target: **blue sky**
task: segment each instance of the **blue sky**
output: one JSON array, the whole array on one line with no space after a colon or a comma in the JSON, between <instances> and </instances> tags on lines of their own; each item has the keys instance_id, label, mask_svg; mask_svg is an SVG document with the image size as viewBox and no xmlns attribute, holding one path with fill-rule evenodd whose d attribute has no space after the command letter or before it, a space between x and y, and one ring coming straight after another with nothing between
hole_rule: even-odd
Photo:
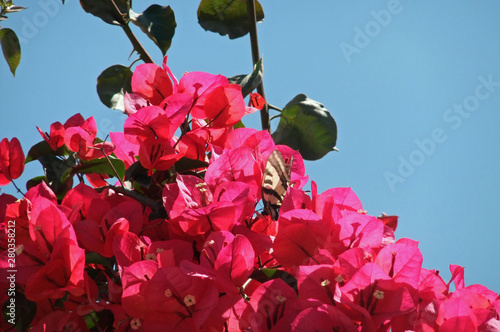
<instances>
[{"instance_id":1,"label":"blue sky","mask_svg":"<svg viewBox=\"0 0 500 332\"><path fill-rule=\"evenodd\" d=\"M297 94L302 93L324 104L334 115L339 129L338 152L331 153L321 160L306 163L306 171L322 191L332 187L353 187L369 214L379 215L382 211L400 216L397 238L408 237L419 241L424 257L424 267L440 270L445 279L449 279L448 264L464 265L466 284L480 283L500 293L500 221L496 211L500 201L500 37L500 3L491 1L327 1L263 1L266 20L258 26L261 52L264 58L266 95L272 104L282 107ZM115 64L130 65L131 45L119 27L108 25L83 11L76 0L68 0L64 6L57 0L19 1L15 4L30 7L25 11L11 15L1 25L15 30L22 39L22 60L14 79L6 64L0 61L0 137L18 137L25 151L41 139L34 126L47 130L52 122L65 120L75 113L96 117L100 136L105 137L108 132L122 130L124 116L119 112L110 110L100 103L95 88L97 76L106 68ZM173 0L159 4L171 5L175 12L178 26L169 54L169 65L178 77L186 71L202 71L229 76L246 73L252 69L249 37L232 40L203 30L196 22L197 1ZM133 28L157 63L161 63L161 52L137 29ZM41 166L32 162L18 183L22 184L31 177L41 174ZM134 1L134 10L141 13L154 1ZM256 115L244 121L247 126L258 128L260 122ZM14 194L14 190L9 186L3 191Z\"/></svg>"}]
</instances>

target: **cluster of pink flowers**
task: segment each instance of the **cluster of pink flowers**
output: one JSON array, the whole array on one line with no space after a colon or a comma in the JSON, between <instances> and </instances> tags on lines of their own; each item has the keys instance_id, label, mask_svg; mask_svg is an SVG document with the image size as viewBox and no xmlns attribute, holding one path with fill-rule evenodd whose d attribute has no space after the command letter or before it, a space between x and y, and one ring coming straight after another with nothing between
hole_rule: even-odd
<instances>
[{"instance_id":1,"label":"cluster of pink flowers","mask_svg":"<svg viewBox=\"0 0 500 332\"><path fill-rule=\"evenodd\" d=\"M125 103L128 116L123 133L110 133L111 143L97 139L95 121L75 115L64 124L53 123L48 134L39 131L53 150L72 154L78 162L76 168L103 156L121 159L131 175L110 186L107 177L88 174L88 185L83 180L59 199L45 181L29 189L21 200L7 194L0 195L0 251L0 281L3 290L8 288L9 252L9 223L15 224L16 295L36 304L29 331L86 331L94 327L101 331L394 331L499 331L500 296L482 285L464 286L463 267L451 265L452 279L446 283L437 272L422 267L423 259L416 241L404 239L395 240L397 217L367 215L356 195L348 188L334 188L319 194L313 181L309 193L302 189L308 180L301 155L287 146L275 145L268 132L234 127L244 115L256 110L246 106L239 86L232 84L223 76L196 72L185 74L178 83L164 62L163 69L150 63L138 66L132 78L133 93L126 96ZM262 212L262 182L268 156L278 149L286 160L291 160L291 183L281 205L277 221ZM25 157L17 139L0 143L0 185L20 177ZM178 171L179 161L198 160L195 168ZM131 169L140 167L144 170L141 182ZM0 303L9 301L7 292L1 291ZM0 328L7 329L12 326L2 321Z\"/></svg>"}]
</instances>

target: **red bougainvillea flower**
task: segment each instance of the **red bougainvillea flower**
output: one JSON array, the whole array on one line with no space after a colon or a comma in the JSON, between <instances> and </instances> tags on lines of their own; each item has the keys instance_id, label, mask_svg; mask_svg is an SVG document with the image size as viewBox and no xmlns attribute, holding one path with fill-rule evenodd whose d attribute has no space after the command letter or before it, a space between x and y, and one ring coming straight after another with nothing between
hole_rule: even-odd
<instances>
[{"instance_id":1,"label":"red bougainvillea flower","mask_svg":"<svg viewBox=\"0 0 500 332\"><path fill-rule=\"evenodd\" d=\"M133 143L138 143L138 139L145 140L151 138L157 138L168 139L172 138L173 133L170 133L170 122L163 109L157 106L147 106L142 108L126 119L124 126L124 133L126 138Z\"/></svg>"},{"instance_id":2,"label":"red bougainvillea flower","mask_svg":"<svg viewBox=\"0 0 500 332\"><path fill-rule=\"evenodd\" d=\"M418 243L415 241L407 239L401 239L394 243L383 247L377 255L374 262L386 272L396 282L401 284L401 287L407 287L416 302L418 300L418 290L420 279L420 272L423 260L422 255L418 247Z\"/></svg>"},{"instance_id":3,"label":"red bougainvillea flower","mask_svg":"<svg viewBox=\"0 0 500 332\"><path fill-rule=\"evenodd\" d=\"M250 242L244 235L236 235L230 243L221 248L214 263L214 268L216 276L216 282L223 287L224 292L233 293L238 293L239 290L248 279L253 270L255 256L254 251ZM205 249L210 251L213 248L207 248L214 245L210 242L206 242Z\"/></svg>"},{"instance_id":4,"label":"red bougainvillea flower","mask_svg":"<svg viewBox=\"0 0 500 332\"><path fill-rule=\"evenodd\" d=\"M266 103L265 99L258 93L250 93L249 106L252 107L256 108L258 110L262 110L264 107Z\"/></svg>"},{"instance_id":5,"label":"red bougainvillea flower","mask_svg":"<svg viewBox=\"0 0 500 332\"><path fill-rule=\"evenodd\" d=\"M26 285L26 297L32 301L39 301L46 298L57 299L62 297L67 292L75 296L80 296L85 293L83 276L85 261L85 251L77 246L71 238L61 238L56 243L53 249L50 259L46 265L29 279Z\"/></svg>"},{"instance_id":6,"label":"red bougainvillea flower","mask_svg":"<svg viewBox=\"0 0 500 332\"><path fill-rule=\"evenodd\" d=\"M177 91L177 93L184 93L192 96L194 100L191 111L191 116L196 119L204 119L208 118L204 109L205 100L210 92L218 87L230 85L227 78L221 75L217 75L201 72L191 72L186 74L180 79Z\"/></svg>"},{"instance_id":7,"label":"red bougainvillea flower","mask_svg":"<svg viewBox=\"0 0 500 332\"><path fill-rule=\"evenodd\" d=\"M136 67L132 76L131 83L132 91L136 94L147 100L153 105L158 105L167 97L173 93L173 84L168 74L161 68L155 64L145 63L147 64L142 64Z\"/></svg>"},{"instance_id":8,"label":"red bougainvillea flower","mask_svg":"<svg viewBox=\"0 0 500 332\"><path fill-rule=\"evenodd\" d=\"M25 158L22 148L18 139L14 137L10 142L6 137L0 143L0 185L4 185L10 183L14 179L16 179L20 177L24 170L24 166Z\"/></svg>"},{"instance_id":9,"label":"red bougainvillea flower","mask_svg":"<svg viewBox=\"0 0 500 332\"><path fill-rule=\"evenodd\" d=\"M337 255L346 250L354 247L371 248L375 248L380 247L384 234L384 224L378 219L374 217L357 213L358 212L346 211L344 217L338 221L339 229L339 233L334 234L334 243L336 244L334 248L332 248L333 254ZM335 239L336 235L339 237Z\"/></svg>"},{"instance_id":10,"label":"red bougainvillea flower","mask_svg":"<svg viewBox=\"0 0 500 332\"><path fill-rule=\"evenodd\" d=\"M161 139L149 138L143 141L139 139L140 148L139 153L139 159L142 166L148 170L148 175L152 174L153 170L167 170L184 156L180 153L176 153L171 141Z\"/></svg>"},{"instance_id":11,"label":"red bougainvillea flower","mask_svg":"<svg viewBox=\"0 0 500 332\"><path fill-rule=\"evenodd\" d=\"M125 138L125 134L121 132L111 132L110 137L111 141L115 146L114 154L120 159L124 161L126 168L130 167L134 163L138 160L134 157L139 155L139 145L137 141L136 145Z\"/></svg>"},{"instance_id":12,"label":"red bougainvillea flower","mask_svg":"<svg viewBox=\"0 0 500 332\"><path fill-rule=\"evenodd\" d=\"M105 142L94 144L94 138L86 132L83 128L79 127L72 127L67 129L65 133L65 144L71 152L72 151L78 153L79 157L84 160L88 160L103 157L105 153L107 155L111 154L114 149L114 144L110 142Z\"/></svg>"},{"instance_id":13,"label":"red bougainvillea flower","mask_svg":"<svg viewBox=\"0 0 500 332\"><path fill-rule=\"evenodd\" d=\"M253 310L245 312L242 318L251 324L253 331L290 331L290 325L300 311L300 304L298 300L296 292L287 284L281 279L274 279L261 284L253 293L249 302Z\"/></svg>"},{"instance_id":14,"label":"red bougainvillea flower","mask_svg":"<svg viewBox=\"0 0 500 332\"><path fill-rule=\"evenodd\" d=\"M104 157L104 154L108 155L111 154L115 147L113 143L109 142L96 142L97 129L95 119L91 117L81 123L82 118L80 114L78 114L69 119L65 125L64 143L69 150L78 153L80 158L84 160L87 160ZM72 125L77 122L80 125ZM66 127L67 124L70 127Z\"/></svg>"},{"instance_id":15,"label":"red bougainvillea flower","mask_svg":"<svg viewBox=\"0 0 500 332\"><path fill-rule=\"evenodd\" d=\"M51 124L50 129L50 133L45 133L38 126L37 129L42 137L50 146L54 151L65 144L65 130L72 127L82 127L83 125L85 131L90 135L94 137L92 140L94 139L97 131L96 127L95 122L92 117L86 120L78 113L71 117L66 121L64 125L59 122L55 122Z\"/></svg>"},{"instance_id":16,"label":"red bougainvillea flower","mask_svg":"<svg viewBox=\"0 0 500 332\"><path fill-rule=\"evenodd\" d=\"M396 231L398 222L398 216L396 216L390 215L392 216L387 215L384 213L382 213L382 215L377 217L383 222L383 223L394 231Z\"/></svg>"},{"instance_id":17,"label":"red bougainvillea flower","mask_svg":"<svg viewBox=\"0 0 500 332\"><path fill-rule=\"evenodd\" d=\"M213 197L211 190L208 189L206 183L201 178L191 175L177 175L175 183L168 184L164 187L163 194L163 201L167 212L171 218L175 218L179 216L187 209L194 209L206 206L212 203Z\"/></svg>"},{"instance_id":18,"label":"red bougainvillea flower","mask_svg":"<svg viewBox=\"0 0 500 332\"><path fill-rule=\"evenodd\" d=\"M56 122L51 124L50 129L50 133L44 133L38 126L37 128L43 139L48 142L51 148L55 151L60 147L64 145L64 137L65 129L63 125L59 122Z\"/></svg>"},{"instance_id":19,"label":"red bougainvillea flower","mask_svg":"<svg viewBox=\"0 0 500 332\"><path fill-rule=\"evenodd\" d=\"M359 304L370 313L375 326L382 326L384 322L396 316L406 313L413 309L415 305L407 288L394 282L391 278L374 263L368 263L359 269L356 273L344 286L340 287L341 292L346 298L335 298L339 302L344 302L348 299L354 303Z\"/></svg>"},{"instance_id":20,"label":"red bougainvillea flower","mask_svg":"<svg viewBox=\"0 0 500 332\"><path fill-rule=\"evenodd\" d=\"M80 113L77 113L69 118L64 124L64 128L66 129L72 127L78 127L83 125L86 121Z\"/></svg>"},{"instance_id":21,"label":"red bougainvillea flower","mask_svg":"<svg viewBox=\"0 0 500 332\"><path fill-rule=\"evenodd\" d=\"M314 212L307 210L293 210L280 215L278 233L274 241L273 252L274 257L282 264L286 266L303 265L308 265L308 260L313 260L318 251L327 241L328 237L328 233L325 226Z\"/></svg>"},{"instance_id":22,"label":"red bougainvillea flower","mask_svg":"<svg viewBox=\"0 0 500 332\"><path fill-rule=\"evenodd\" d=\"M158 265L155 261L149 260L143 260L123 268L122 277L123 292L121 302L126 313L133 317L141 319L145 317L150 306L145 299L147 288L152 278L158 269Z\"/></svg>"},{"instance_id":23,"label":"red bougainvillea flower","mask_svg":"<svg viewBox=\"0 0 500 332\"><path fill-rule=\"evenodd\" d=\"M245 115L246 109L244 100L241 91L241 86L236 84L231 84L227 86L215 88L213 91L208 94L205 100L204 110L206 116L209 120L209 124L214 127L218 127L218 128L231 126L237 123Z\"/></svg>"},{"instance_id":24,"label":"red bougainvillea flower","mask_svg":"<svg viewBox=\"0 0 500 332\"><path fill-rule=\"evenodd\" d=\"M193 276L186 275L179 267L166 267L159 269L151 279L145 292L146 308L146 314L142 325L146 331L198 331L200 327L207 319L213 310L217 303L219 293L211 280Z\"/></svg>"},{"instance_id":25,"label":"red bougainvillea flower","mask_svg":"<svg viewBox=\"0 0 500 332\"><path fill-rule=\"evenodd\" d=\"M40 320L30 331L34 332L57 331L84 331L88 328L84 318L73 312L70 313L60 310L49 313Z\"/></svg>"},{"instance_id":26,"label":"red bougainvillea flower","mask_svg":"<svg viewBox=\"0 0 500 332\"><path fill-rule=\"evenodd\" d=\"M192 103L192 96L184 94L175 94L165 98L165 109L158 106L147 106L140 109L129 117L125 122L124 127L125 136L131 143L137 143L138 139L145 140L149 138L156 138L168 140L172 138L179 126L183 123Z\"/></svg>"},{"instance_id":27,"label":"red bougainvillea flower","mask_svg":"<svg viewBox=\"0 0 500 332\"><path fill-rule=\"evenodd\" d=\"M208 162L208 155L215 156L220 155L226 142L227 136L231 133L231 129L226 127L222 128L218 128L208 127L204 121L200 120L195 120L193 123L193 129L182 136L179 141L176 147L177 151L184 153L187 158Z\"/></svg>"},{"instance_id":28,"label":"red bougainvillea flower","mask_svg":"<svg viewBox=\"0 0 500 332\"><path fill-rule=\"evenodd\" d=\"M237 182L232 182L217 187L213 195L209 186L201 179L197 177L188 175L184 176L178 174L176 183L166 185L163 192L163 200L165 208L170 217L169 224L175 225L181 230L183 234L191 236L201 236L212 231L225 230L229 230L236 224L249 214L248 207L256 204L249 194L249 189L246 184Z\"/></svg>"},{"instance_id":29,"label":"red bougainvillea flower","mask_svg":"<svg viewBox=\"0 0 500 332\"><path fill-rule=\"evenodd\" d=\"M262 171L259 164L254 158L252 148L245 146L244 146L231 150L229 150L224 153L209 165L204 179L211 188L216 188L220 183L237 181L245 183L250 187L250 194L258 198L261 189L262 175Z\"/></svg>"},{"instance_id":30,"label":"red bougainvillea flower","mask_svg":"<svg viewBox=\"0 0 500 332\"><path fill-rule=\"evenodd\" d=\"M124 103L125 113L129 116L135 113L140 109L144 107L148 106L151 104L146 99L136 94L126 92L124 98Z\"/></svg>"},{"instance_id":31,"label":"red bougainvillea flower","mask_svg":"<svg viewBox=\"0 0 500 332\"><path fill-rule=\"evenodd\" d=\"M225 148L229 150L237 148L241 146L247 146L251 148L254 152L255 157L263 163L264 165L265 161L262 156L268 156L277 148L269 132L265 130L260 131L250 128L238 128L233 131L229 134L225 143Z\"/></svg>"},{"instance_id":32,"label":"red bougainvillea flower","mask_svg":"<svg viewBox=\"0 0 500 332\"><path fill-rule=\"evenodd\" d=\"M293 331L334 331L353 332L357 332L358 330L352 320L343 312L333 305L322 304L321 306L308 308L300 312L294 320L291 325Z\"/></svg>"}]
</instances>

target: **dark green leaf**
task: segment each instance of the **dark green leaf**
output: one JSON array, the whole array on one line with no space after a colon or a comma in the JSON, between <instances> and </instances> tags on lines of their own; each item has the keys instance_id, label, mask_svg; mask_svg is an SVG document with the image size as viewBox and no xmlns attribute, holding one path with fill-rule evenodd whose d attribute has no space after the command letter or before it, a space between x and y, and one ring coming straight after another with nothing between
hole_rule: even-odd
<instances>
[{"instance_id":1,"label":"dark green leaf","mask_svg":"<svg viewBox=\"0 0 500 332\"><path fill-rule=\"evenodd\" d=\"M175 163L175 168L176 172L182 172L190 170L192 170L200 168L204 168L208 167L208 163L199 160L195 160L184 157L183 156L180 160Z\"/></svg>"},{"instance_id":2,"label":"dark green leaf","mask_svg":"<svg viewBox=\"0 0 500 332\"><path fill-rule=\"evenodd\" d=\"M242 87L242 91L243 97L245 97L256 88L262 81L264 69L262 57L255 65L252 73L247 75L239 75L229 78L229 82L233 84L238 84Z\"/></svg>"},{"instance_id":3,"label":"dark green leaf","mask_svg":"<svg viewBox=\"0 0 500 332\"><path fill-rule=\"evenodd\" d=\"M128 168L125 173L125 177L126 181L134 182L133 183L134 188L141 186L145 188L149 188L152 184L152 180L150 176L148 176L148 170L142 166L142 165L138 160Z\"/></svg>"},{"instance_id":4,"label":"dark green leaf","mask_svg":"<svg viewBox=\"0 0 500 332\"><path fill-rule=\"evenodd\" d=\"M26 157L25 163L28 163L37 159L44 155L50 154L53 155L57 155L57 152L52 149L47 141L44 140L40 142L31 147Z\"/></svg>"},{"instance_id":5,"label":"dark green leaf","mask_svg":"<svg viewBox=\"0 0 500 332\"><path fill-rule=\"evenodd\" d=\"M112 258L107 258L95 252L87 252L85 255L85 263L88 264L97 264L110 268L112 268L114 264L114 259Z\"/></svg>"},{"instance_id":6,"label":"dark green leaf","mask_svg":"<svg viewBox=\"0 0 500 332\"><path fill-rule=\"evenodd\" d=\"M69 296L69 292L66 291L64 296L56 300L55 300L54 304L53 304L55 308L63 309L63 310L65 309L65 305L64 304L67 300Z\"/></svg>"},{"instance_id":7,"label":"dark green leaf","mask_svg":"<svg viewBox=\"0 0 500 332\"><path fill-rule=\"evenodd\" d=\"M218 33L221 35L227 35L231 39L239 38L245 35L249 32L249 18L247 12L246 0L202 0L198 8L198 23L206 30ZM256 16L258 23L264 19L264 13L261 4L257 1L255 1Z\"/></svg>"},{"instance_id":8,"label":"dark green leaf","mask_svg":"<svg viewBox=\"0 0 500 332\"><path fill-rule=\"evenodd\" d=\"M297 282L296 278L292 275L284 271L275 269L259 269L253 271L249 278L253 279L262 283L270 280L277 279L281 279L284 281L296 291L297 291Z\"/></svg>"},{"instance_id":9,"label":"dark green leaf","mask_svg":"<svg viewBox=\"0 0 500 332\"><path fill-rule=\"evenodd\" d=\"M28 331L29 326L36 314L37 308L36 303L30 301L24 296L23 292L19 292L16 290L14 294L11 295L3 305L3 315L6 322L11 322L15 323L14 327L16 331ZM12 305L10 300L11 298L16 300L12 304L16 307L13 311L7 306Z\"/></svg>"},{"instance_id":10,"label":"dark green leaf","mask_svg":"<svg viewBox=\"0 0 500 332\"><path fill-rule=\"evenodd\" d=\"M45 180L45 176L37 176L27 181L26 185L26 189L28 190L43 182Z\"/></svg>"},{"instance_id":11,"label":"dark green leaf","mask_svg":"<svg viewBox=\"0 0 500 332\"><path fill-rule=\"evenodd\" d=\"M132 92L131 83L132 71L127 67L120 65L114 65L104 70L99 76L97 80L97 92L102 103L112 109L118 109L123 112L125 111L124 102L124 97L126 92Z\"/></svg>"},{"instance_id":12,"label":"dark green leaf","mask_svg":"<svg viewBox=\"0 0 500 332\"><path fill-rule=\"evenodd\" d=\"M125 172L125 165L122 160L111 157L109 157L109 163L107 158L94 159L89 161L86 161L80 165L76 166L71 170L73 174L77 173L84 174L88 174L92 173L97 174L105 174L113 176L116 176L113 168L115 169L121 179L123 179Z\"/></svg>"},{"instance_id":13,"label":"dark green leaf","mask_svg":"<svg viewBox=\"0 0 500 332\"><path fill-rule=\"evenodd\" d=\"M272 135L276 144L283 144L299 151L304 159L309 160L316 160L321 158L329 152L335 149L337 137L337 127L335 121L331 115L322 104L308 98L303 94L299 94L286 105L281 114L281 118L277 129Z\"/></svg>"},{"instance_id":14,"label":"dark green leaf","mask_svg":"<svg viewBox=\"0 0 500 332\"><path fill-rule=\"evenodd\" d=\"M117 12L115 8L110 1L106 0L79 0L82 7L86 12L91 14L100 18L105 22L109 24L117 25L121 25L129 19L130 4L130 0L114 0L114 1L122 15L121 17Z\"/></svg>"},{"instance_id":15,"label":"dark green leaf","mask_svg":"<svg viewBox=\"0 0 500 332\"><path fill-rule=\"evenodd\" d=\"M171 44L172 39L174 35L176 26L177 26L174 13L170 6L162 6L154 4L149 7L142 13L138 14L131 12L131 21L135 24L140 27L143 32L146 33L149 38L155 42L162 52L165 55Z\"/></svg>"},{"instance_id":16,"label":"dark green leaf","mask_svg":"<svg viewBox=\"0 0 500 332\"><path fill-rule=\"evenodd\" d=\"M61 159L55 156L50 154L39 156L38 160L43 166L47 184L49 185L58 198L62 198L67 191L72 188L73 181L72 177L68 175L73 167L76 165L76 161L72 155L66 159Z\"/></svg>"},{"instance_id":17,"label":"dark green leaf","mask_svg":"<svg viewBox=\"0 0 500 332\"><path fill-rule=\"evenodd\" d=\"M21 50L19 40L15 32L9 28L0 29L0 42L4 56L9 66L11 72L15 77L15 72L20 62L21 56Z\"/></svg>"}]
</instances>

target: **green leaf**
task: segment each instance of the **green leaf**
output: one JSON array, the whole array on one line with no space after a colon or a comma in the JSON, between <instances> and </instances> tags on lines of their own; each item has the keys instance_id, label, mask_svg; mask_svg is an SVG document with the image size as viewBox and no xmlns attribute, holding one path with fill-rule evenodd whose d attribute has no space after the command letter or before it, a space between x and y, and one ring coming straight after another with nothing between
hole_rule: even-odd
<instances>
[{"instance_id":1,"label":"green leaf","mask_svg":"<svg viewBox=\"0 0 500 332\"><path fill-rule=\"evenodd\" d=\"M44 140L40 142L31 147L27 155L25 160L25 164L35 160L38 160L41 156L50 154L53 155L58 155L58 153L52 149L47 141Z\"/></svg>"},{"instance_id":2,"label":"green leaf","mask_svg":"<svg viewBox=\"0 0 500 332\"><path fill-rule=\"evenodd\" d=\"M37 185L38 185L43 182L46 178L45 176L37 176L27 181L26 185L26 189L28 190Z\"/></svg>"},{"instance_id":3,"label":"green leaf","mask_svg":"<svg viewBox=\"0 0 500 332\"><path fill-rule=\"evenodd\" d=\"M95 312L96 311L93 311L88 314L84 316L84 319L88 329L91 330L96 326L96 322L100 321L99 320L98 317Z\"/></svg>"},{"instance_id":4,"label":"green leaf","mask_svg":"<svg viewBox=\"0 0 500 332\"><path fill-rule=\"evenodd\" d=\"M321 158L329 152L335 149L337 137L337 127L335 121L329 112L323 105L316 101L309 99L303 94L299 94L286 105L281 114L281 118L278 127L272 136L276 144L283 144L299 151L304 159L309 160L316 160Z\"/></svg>"},{"instance_id":5,"label":"green leaf","mask_svg":"<svg viewBox=\"0 0 500 332\"><path fill-rule=\"evenodd\" d=\"M245 125L244 124L241 120L233 126L235 128L233 129L245 128Z\"/></svg>"},{"instance_id":6,"label":"green leaf","mask_svg":"<svg viewBox=\"0 0 500 332\"><path fill-rule=\"evenodd\" d=\"M242 87L242 91L243 97L245 97L256 88L262 81L264 69L263 64L262 58L254 65L253 73L246 75L239 75L229 78L229 82L232 84L238 84Z\"/></svg>"},{"instance_id":7,"label":"green leaf","mask_svg":"<svg viewBox=\"0 0 500 332\"><path fill-rule=\"evenodd\" d=\"M21 11L26 9L26 7L13 5L9 7L8 7L4 13L12 13Z\"/></svg>"},{"instance_id":8,"label":"green leaf","mask_svg":"<svg viewBox=\"0 0 500 332\"><path fill-rule=\"evenodd\" d=\"M97 92L102 103L112 109L118 109L123 112L125 111L124 102L124 97L126 92L132 92L131 84L132 72L129 68L122 65L114 65L104 70L99 76L97 80Z\"/></svg>"},{"instance_id":9,"label":"green leaf","mask_svg":"<svg viewBox=\"0 0 500 332\"><path fill-rule=\"evenodd\" d=\"M105 174L113 176L116 176L113 168L114 167L120 179L123 179L125 172L125 165L123 161L119 159L114 158L110 156L109 161L105 158L95 159L88 161L86 161L80 165L73 167L71 171L73 174L77 173L84 174L88 174L92 173L97 174ZM112 168L111 163L114 166Z\"/></svg>"},{"instance_id":10,"label":"green leaf","mask_svg":"<svg viewBox=\"0 0 500 332\"><path fill-rule=\"evenodd\" d=\"M176 172L182 172L201 168L205 168L208 167L208 163L198 160L191 159L184 157L183 156L180 160L175 163L175 168Z\"/></svg>"},{"instance_id":11,"label":"green leaf","mask_svg":"<svg viewBox=\"0 0 500 332\"><path fill-rule=\"evenodd\" d=\"M253 279L262 283L270 280L277 279L281 279L284 281L296 291L297 291L297 280L294 276L287 272L281 270L275 269L259 269L253 271L249 278Z\"/></svg>"},{"instance_id":12,"label":"green leaf","mask_svg":"<svg viewBox=\"0 0 500 332\"><path fill-rule=\"evenodd\" d=\"M110 268L112 268L114 264L114 259L105 257L98 253L94 252L89 252L85 253L85 263L88 264L97 264Z\"/></svg>"},{"instance_id":13,"label":"green leaf","mask_svg":"<svg viewBox=\"0 0 500 332\"><path fill-rule=\"evenodd\" d=\"M11 72L15 77L15 72L20 62L21 56L21 50L19 40L15 32L9 28L0 29L0 42L4 56L9 66Z\"/></svg>"},{"instance_id":14,"label":"green leaf","mask_svg":"<svg viewBox=\"0 0 500 332\"><path fill-rule=\"evenodd\" d=\"M73 181L72 177L68 175L73 167L75 166L76 162L75 158L72 156L66 159L61 159L55 156L50 154L39 156L38 161L42 164L46 178L46 181L58 198L62 198L67 191L72 188Z\"/></svg>"},{"instance_id":15,"label":"green leaf","mask_svg":"<svg viewBox=\"0 0 500 332\"><path fill-rule=\"evenodd\" d=\"M115 8L110 1L106 0L80 0L81 7L88 13L100 18L105 22L109 24L117 25L121 25L129 19L130 4L130 0L114 0L114 1L123 17L118 14Z\"/></svg>"},{"instance_id":16,"label":"green leaf","mask_svg":"<svg viewBox=\"0 0 500 332\"><path fill-rule=\"evenodd\" d=\"M125 173L125 177L126 181L133 182L133 187L137 189L137 188L141 186L145 188L149 188L152 184L152 180L150 176L148 176L148 170L142 166L138 160L128 168Z\"/></svg>"},{"instance_id":17,"label":"green leaf","mask_svg":"<svg viewBox=\"0 0 500 332\"><path fill-rule=\"evenodd\" d=\"M142 13L136 14L131 11L131 21L135 24L140 27L143 32L158 46L164 55L170 47L172 39L175 33L176 24L174 12L170 6L162 6L153 4Z\"/></svg>"},{"instance_id":18,"label":"green leaf","mask_svg":"<svg viewBox=\"0 0 500 332\"><path fill-rule=\"evenodd\" d=\"M249 18L247 12L246 0L202 0L197 11L199 24L206 30L218 33L223 36L226 35L231 39L239 38L245 35L249 32ZM263 21L264 17L264 13L261 4L257 1L255 1L255 5L257 22Z\"/></svg>"}]
</instances>

